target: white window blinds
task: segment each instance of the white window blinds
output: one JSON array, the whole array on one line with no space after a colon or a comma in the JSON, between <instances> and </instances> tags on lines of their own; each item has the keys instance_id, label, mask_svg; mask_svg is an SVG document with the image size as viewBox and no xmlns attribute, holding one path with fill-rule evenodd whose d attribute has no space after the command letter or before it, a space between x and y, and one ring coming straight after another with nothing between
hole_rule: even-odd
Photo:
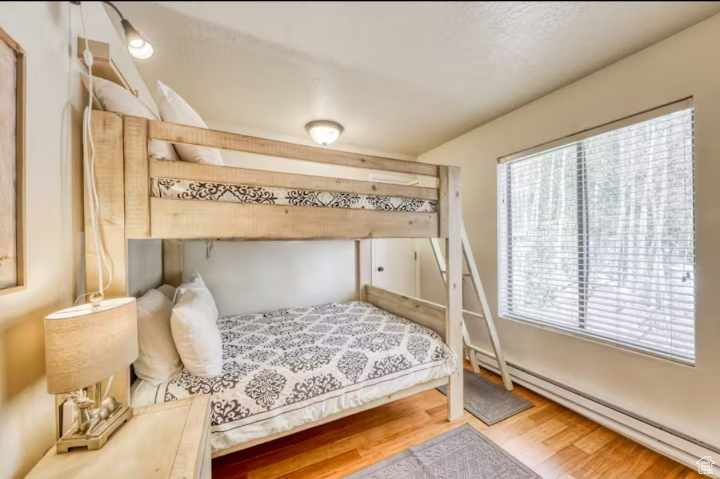
<instances>
[{"instance_id":1,"label":"white window blinds","mask_svg":"<svg viewBox=\"0 0 720 479\"><path fill-rule=\"evenodd\" d=\"M695 356L694 323L695 318L693 140L693 110L690 102L684 101L576 136L539 151L515 155L498 166L499 250L499 306L501 316L538 323L693 364Z\"/></svg>"}]
</instances>

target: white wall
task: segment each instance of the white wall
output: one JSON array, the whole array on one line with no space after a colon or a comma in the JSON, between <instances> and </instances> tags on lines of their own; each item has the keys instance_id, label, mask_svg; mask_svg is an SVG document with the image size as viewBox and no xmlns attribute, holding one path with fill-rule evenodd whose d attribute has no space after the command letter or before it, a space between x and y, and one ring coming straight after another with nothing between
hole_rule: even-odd
<instances>
[{"instance_id":1,"label":"white wall","mask_svg":"<svg viewBox=\"0 0 720 479\"><path fill-rule=\"evenodd\" d=\"M68 2L0 2L0 26L25 49L27 62L27 237L28 285L23 291L0 296L0 452L0 477L22 477L51 445L54 439L52 398L46 391L44 368L43 318L48 312L71 304L82 274L81 133L80 121L84 100L75 54L76 36L80 30L79 9ZM139 89L144 99L152 101L149 94L111 24L103 7L98 2L82 2L86 13L87 37L112 43L112 55L134 87Z\"/></svg>"},{"instance_id":2,"label":"white wall","mask_svg":"<svg viewBox=\"0 0 720 479\"><path fill-rule=\"evenodd\" d=\"M187 279L195 270L201 274L212 292L221 314L225 315L274 310L285 307L308 306L327 302L352 300L355 293L355 246L353 241L217 241L213 243L213 253L206 259L206 241L185 241L184 274Z\"/></svg>"},{"instance_id":3,"label":"white wall","mask_svg":"<svg viewBox=\"0 0 720 479\"><path fill-rule=\"evenodd\" d=\"M508 360L527 369L553 379L715 446L720 446L720 418L716 401L720 394L720 256L718 249L720 234L720 195L718 185L720 174L720 71L720 16L715 16L668 39L463 135L421 156L421 161L460 165L462 169L464 218L485 285L494 308L497 302L496 211L496 159L501 156L694 94L696 111L697 310L697 366L689 367L505 320L497 321ZM442 301L444 297L430 255L423 255L422 291L429 300Z\"/></svg>"},{"instance_id":4,"label":"white wall","mask_svg":"<svg viewBox=\"0 0 720 479\"><path fill-rule=\"evenodd\" d=\"M139 297L148 290L162 284L163 275L162 266L162 244L161 240L128 240L128 295Z\"/></svg>"}]
</instances>

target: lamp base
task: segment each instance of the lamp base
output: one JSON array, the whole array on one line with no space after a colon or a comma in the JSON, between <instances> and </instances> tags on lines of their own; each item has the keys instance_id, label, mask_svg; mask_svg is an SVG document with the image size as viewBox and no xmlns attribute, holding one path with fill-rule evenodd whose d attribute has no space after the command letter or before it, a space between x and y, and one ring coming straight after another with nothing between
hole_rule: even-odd
<instances>
[{"instance_id":1,"label":"lamp base","mask_svg":"<svg viewBox=\"0 0 720 479\"><path fill-rule=\"evenodd\" d=\"M132 409L127 406L121 406L116 410L106 419L97 424L93 429L92 433L79 433L75 430L70 431L57 440L56 447L57 453L66 453L75 448L85 448L88 450L95 450L103 447L112 433L116 430L132 417Z\"/></svg>"}]
</instances>

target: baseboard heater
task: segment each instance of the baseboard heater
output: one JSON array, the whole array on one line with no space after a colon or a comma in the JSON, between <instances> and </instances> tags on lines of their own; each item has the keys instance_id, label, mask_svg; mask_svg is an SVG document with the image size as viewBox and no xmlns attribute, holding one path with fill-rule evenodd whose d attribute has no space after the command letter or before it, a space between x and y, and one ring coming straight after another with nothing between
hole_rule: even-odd
<instances>
[{"instance_id":1,"label":"baseboard heater","mask_svg":"<svg viewBox=\"0 0 720 479\"><path fill-rule=\"evenodd\" d=\"M698 470L698 462L709 457L717 463L720 463L720 448L703 442L619 407L521 367L508 361L508 368L512 377L515 382L584 416L624 436L637 442L694 470ZM489 352L475 348L479 364L492 371L499 372L493 355ZM720 464L715 464L713 468L713 477L720 478Z\"/></svg>"}]
</instances>

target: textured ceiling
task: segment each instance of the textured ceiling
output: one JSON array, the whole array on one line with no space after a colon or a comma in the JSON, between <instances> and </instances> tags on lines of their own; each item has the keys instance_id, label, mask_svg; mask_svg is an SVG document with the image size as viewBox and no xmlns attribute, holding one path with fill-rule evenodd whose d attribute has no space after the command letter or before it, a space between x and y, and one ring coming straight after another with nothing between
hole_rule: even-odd
<instances>
[{"instance_id":1,"label":"textured ceiling","mask_svg":"<svg viewBox=\"0 0 720 479\"><path fill-rule=\"evenodd\" d=\"M529 2L407 3L316 2L290 3L193 2L118 2L119 7L154 44L156 55L137 64L152 90L155 80L161 79L183 94L211 124L244 131L269 132L288 137L305 138L303 125L311 119L331 117L347 127L341 140L344 145L415 156L464 132L702 20L720 10L718 2Z\"/></svg>"}]
</instances>

